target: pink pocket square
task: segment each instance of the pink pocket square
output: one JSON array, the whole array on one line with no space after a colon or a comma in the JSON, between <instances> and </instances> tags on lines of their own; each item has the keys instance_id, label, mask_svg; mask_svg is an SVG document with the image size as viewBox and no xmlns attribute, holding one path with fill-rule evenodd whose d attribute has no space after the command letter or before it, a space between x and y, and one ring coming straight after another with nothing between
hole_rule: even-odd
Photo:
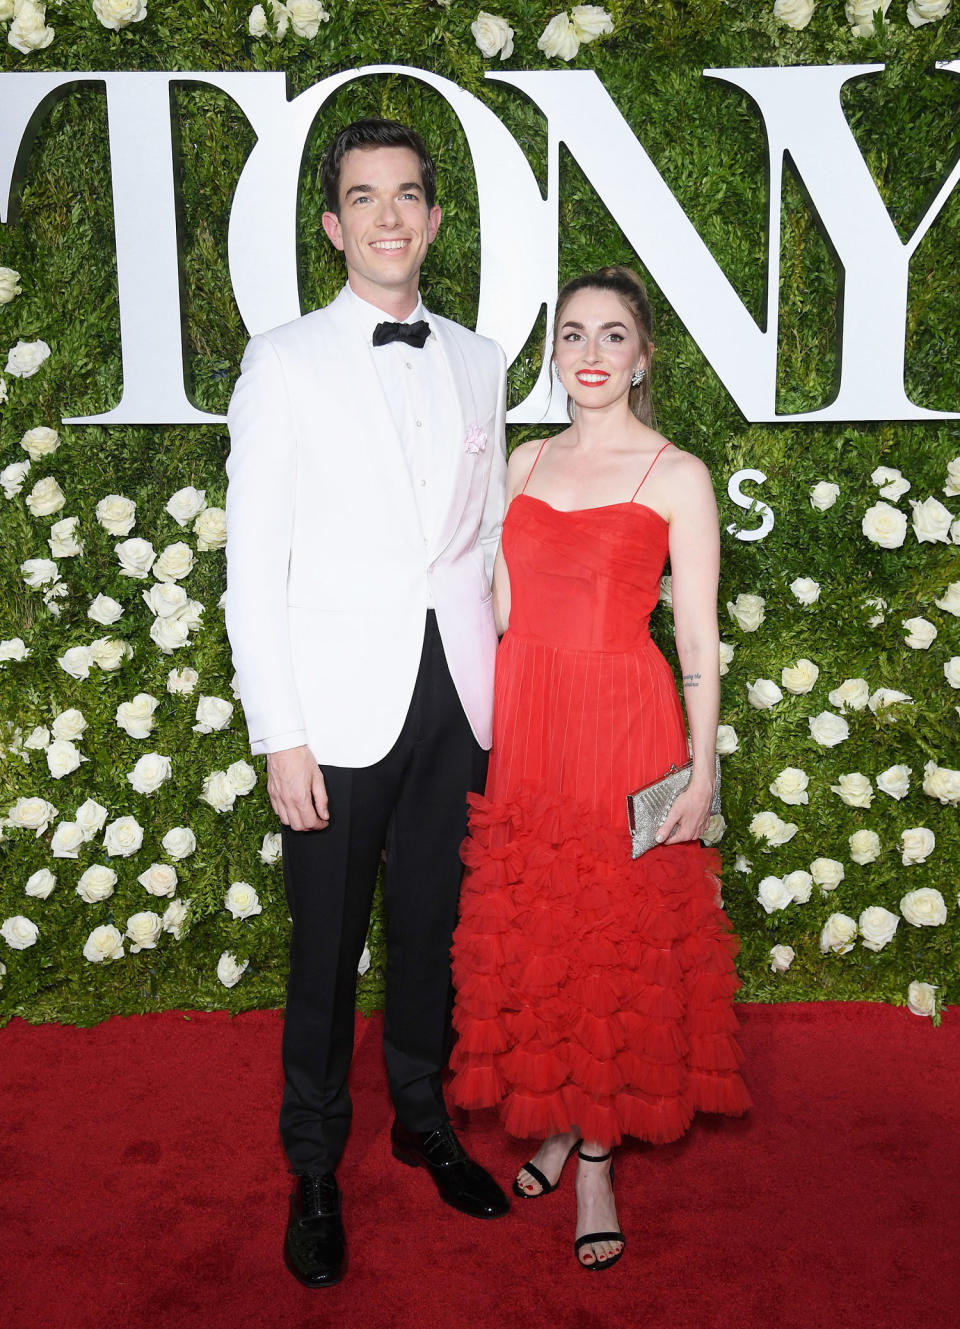
<instances>
[{"instance_id":1,"label":"pink pocket square","mask_svg":"<svg viewBox=\"0 0 960 1329\"><path fill-rule=\"evenodd\" d=\"M475 424L471 424L467 431L465 439L465 451L472 453L477 453L481 452L485 449L487 441L487 434Z\"/></svg>"}]
</instances>

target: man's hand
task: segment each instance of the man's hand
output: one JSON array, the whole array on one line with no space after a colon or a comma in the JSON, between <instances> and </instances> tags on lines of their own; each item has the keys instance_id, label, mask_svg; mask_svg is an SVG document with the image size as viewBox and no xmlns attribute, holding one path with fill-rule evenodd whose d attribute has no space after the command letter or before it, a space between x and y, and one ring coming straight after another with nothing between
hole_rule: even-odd
<instances>
[{"instance_id":1,"label":"man's hand","mask_svg":"<svg viewBox=\"0 0 960 1329\"><path fill-rule=\"evenodd\" d=\"M297 831L324 829L329 825L329 806L323 776L309 748L305 745L267 754L267 788L272 806L282 823Z\"/></svg>"}]
</instances>

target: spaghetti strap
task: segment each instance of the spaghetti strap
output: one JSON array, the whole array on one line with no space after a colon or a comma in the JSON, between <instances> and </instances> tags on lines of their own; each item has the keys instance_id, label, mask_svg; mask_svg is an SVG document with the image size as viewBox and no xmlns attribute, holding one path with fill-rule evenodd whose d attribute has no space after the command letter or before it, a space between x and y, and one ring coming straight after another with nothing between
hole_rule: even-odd
<instances>
[{"instance_id":1,"label":"spaghetti strap","mask_svg":"<svg viewBox=\"0 0 960 1329\"><path fill-rule=\"evenodd\" d=\"M520 493L524 493L535 468L540 458L540 456L549 439L545 438L542 442L532 465L529 470Z\"/></svg>"},{"instance_id":2,"label":"spaghetti strap","mask_svg":"<svg viewBox=\"0 0 960 1329\"><path fill-rule=\"evenodd\" d=\"M671 442L667 441L656 454L645 472L630 501L634 502L642 487L654 466L661 455L667 448L673 446Z\"/></svg>"}]
</instances>

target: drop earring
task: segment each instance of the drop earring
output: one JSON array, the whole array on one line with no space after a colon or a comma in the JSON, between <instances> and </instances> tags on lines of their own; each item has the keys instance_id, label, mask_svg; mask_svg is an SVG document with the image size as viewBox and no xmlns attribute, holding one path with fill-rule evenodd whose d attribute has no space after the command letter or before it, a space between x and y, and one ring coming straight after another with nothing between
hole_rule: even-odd
<instances>
[{"instance_id":1,"label":"drop earring","mask_svg":"<svg viewBox=\"0 0 960 1329\"><path fill-rule=\"evenodd\" d=\"M631 380L631 386L635 387L640 385L644 379L646 372L644 366L638 366L633 373Z\"/></svg>"}]
</instances>

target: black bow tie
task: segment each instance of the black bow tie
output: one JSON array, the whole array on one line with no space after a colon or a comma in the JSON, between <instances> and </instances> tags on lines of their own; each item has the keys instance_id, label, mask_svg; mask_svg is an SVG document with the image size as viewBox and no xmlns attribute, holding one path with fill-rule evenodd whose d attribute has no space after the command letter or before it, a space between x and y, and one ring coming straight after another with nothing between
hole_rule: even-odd
<instances>
[{"instance_id":1,"label":"black bow tie","mask_svg":"<svg viewBox=\"0 0 960 1329\"><path fill-rule=\"evenodd\" d=\"M417 348L422 348L430 334L430 326L426 321L420 320L412 323L401 323L385 321L378 324L374 330L372 343L374 347L383 346L395 341L401 341Z\"/></svg>"}]
</instances>

